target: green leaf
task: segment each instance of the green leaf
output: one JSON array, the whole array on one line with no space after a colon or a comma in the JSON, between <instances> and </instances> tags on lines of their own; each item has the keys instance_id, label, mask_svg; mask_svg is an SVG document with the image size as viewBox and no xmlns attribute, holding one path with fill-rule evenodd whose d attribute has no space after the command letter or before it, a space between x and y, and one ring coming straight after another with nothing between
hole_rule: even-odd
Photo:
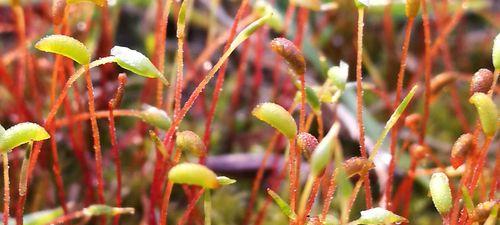
<instances>
[{"instance_id":1,"label":"green leaf","mask_svg":"<svg viewBox=\"0 0 500 225\"><path fill-rule=\"evenodd\" d=\"M334 123L325 137L321 141L317 146L313 153L311 157L311 172L310 170L312 176L317 177L321 174L330 161L331 161L334 150L335 138L337 137L339 130L339 123Z\"/></svg>"},{"instance_id":2,"label":"green leaf","mask_svg":"<svg viewBox=\"0 0 500 225\"><path fill-rule=\"evenodd\" d=\"M91 2L101 7L103 7L106 3L107 5L107 1L105 0L65 0L68 1L66 2L70 4L82 2Z\"/></svg>"},{"instance_id":3,"label":"green leaf","mask_svg":"<svg viewBox=\"0 0 500 225\"><path fill-rule=\"evenodd\" d=\"M59 217L63 215L63 209L59 207L60 208L45 210L39 211L28 214L24 216L23 217L23 224L28 225L44 225L48 224ZM12 224L16 223L13 220ZM9 223L10 225L10 220Z\"/></svg>"},{"instance_id":4,"label":"green leaf","mask_svg":"<svg viewBox=\"0 0 500 225\"><path fill-rule=\"evenodd\" d=\"M496 133L497 127L497 120L498 114L496 106L491 97L483 93L477 92L469 99L470 103L474 104L477 110L483 131L487 136L492 137Z\"/></svg>"},{"instance_id":5,"label":"green leaf","mask_svg":"<svg viewBox=\"0 0 500 225\"><path fill-rule=\"evenodd\" d=\"M171 168L168 174L168 178L171 182L182 184L195 185L200 186L204 188L213 189L219 187L219 182L218 182L216 174L211 170L205 166L200 164L190 163L181 163Z\"/></svg>"},{"instance_id":6,"label":"green leaf","mask_svg":"<svg viewBox=\"0 0 500 225\"><path fill-rule=\"evenodd\" d=\"M343 61L341 61L339 65L340 66L334 66L329 69L327 73L328 77L332 83L336 86L336 88L340 90L344 90L348 78L349 66L348 64Z\"/></svg>"},{"instance_id":7,"label":"green leaf","mask_svg":"<svg viewBox=\"0 0 500 225\"><path fill-rule=\"evenodd\" d=\"M493 46L492 51L492 58L493 64L495 68L495 70L500 70L500 33L495 37Z\"/></svg>"},{"instance_id":8,"label":"green leaf","mask_svg":"<svg viewBox=\"0 0 500 225\"><path fill-rule=\"evenodd\" d=\"M232 51L244 41L250 37L253 33L265 24L272 18L273 14L271 13L258 19L250 24L241 31L238 34L231 43L229 48L220 59L227 58Z\"/></svg>"},{"instance_id":9,"label":"green leaf","mask_svg":"<svg viewBox=\"0 0 500 225\"><path fill-rule=\"evenodd\" d=\"M374 208L363 211L361 211L361 217L357 220L355 221L359 224L374 224L372 225L381 224L389 224L396 223L398 224L404 222L409 222L405 218L393 213L393 212L387 210L379 207L375 208Z\"/></svg>"},{"instance_id":10,"label":"green leaf","mask_svg":"<svg viewBox=\"0 0 500 225\"><path fill-rule=\"evenodd\" d=\"M269 26L275 30L275 31L280 32L284 29L284 24L283 17L280 12L273 7L270 3L264 0L258 0L255 4L254 9L255 13L260 16L264 16L270 14L272 14L271 18L269 18L268 22Z\"/></svg>"},{"instance_id":11,"label":"green leaf","mask_svg":"<svg viewBox=\"0 0 500 225\"><path fill-rule=\"evenodd\" d=\"M140 116L143 121L151 125L159 128L164 130L168 130L169 129L171 124L171 120L170 118L165 111L157 108L156 107L145 104L143 105L143 109L140 113Z\"/></svg>"},{"instance_id":12,"label":"green leaf","mask_svg":"<svg viewBox=\"0 0 500 225\"><path fill-rule=\"evenodd\" d=\"M439 213L443 215L449 212L452 206L452 197L448 177L443 172L440 172L432 174L431 179L429 185L429 189L431 196L433 202L435 206Z\"/></svg>"},{"instance_id":13,"label":"green leaf","mask_svg":"<svg viewBox=\"0 0 500 225\"><path fill-rule=\"evenodd\" d=\"M295 121L288 111L283 108L283 107L279 105L274 103L267 102L257 105L252 111L252 115L263 121L267 123L271 126L275 128L282 133L288 138L290 139L294 138L297 133L297 127Z\"/></svg>"},{"instance_id":14,"label":"green leaf","mask_svg":"<svg viewBox=\"0 0 500 225\"><path fill-rule=\"evenodd\" d=\"M123 208L113 207L106 205L99 204L95 204L83 209L83 214L90 217L95 216L112 216L124 214L134 214L136 209L132 208Z\"/></svg>"},{"instance_id":15,"label":"green leaf","mask_svg":"<svg viewBox=\"0 0 500 225\"><path fill-rule=\"evenodd\" d=\"M5 130L4 134L0 137L0 152L5 153L10 151L16 147L31 141L39 141L44 140L50 138L50 136L44 128L37 124L28 122L24 122L13 126L6 130Z\"/></svg>"},{"instance_id":16,"label":"green leaf","mask_svg":"<svg viewBox=\"0 0 500 225\"><path fill-rule=\"evenodd\" d=\"M114 46L111 50L111 55L115 56L117 59L116 61L119 66L125 69L144 77L153 78L157 78L161 80L165 85L168 85L168 82L161 72L154 66L148 58L141 53L137 51L130 49L126 47L118 46Z\"/></svg>"},{"instance_id":17,"label":"green leaf","mask_svg":"<svg viewBox=\"0 0 500 225\"><path fill-rule=\"evenodd\" d=\"M370 6L370 0L354 0L356 7L361 8L362 8Z\"/></svg>"},{"instance_id":18,"label":"green leaf","mask_svg":"<svg viewBox=\"0 0 500 225\"><path fill-rule=\"evenodd\" d=\"M220 186L224 186L232 184L238 182L234 179L232 179L228 177L224 176L219 176L218 175L217 180Z\"/></svg>"},{"instance_id":19,"label":"green leaf","mask_svg":"<svg viewBox=\"0 0 500 225\"><path fill-rule=\"evenodd\" d=\"M35 48L36 48L42 51L53 53L65 56L73 60L82 65L87 65L90 61L90 53L83 43L71 37L63 35L50 35L40 40L35 44Z\"/></svg>"},{"instance_id":20,"label":"green leaf","mask_svg":"<svg viewBox=\"0 0 500 225\"><path fill-rule=\"evenodd\" d=\"M377 140L370 156L370 160L373 160L383 142L384 139L387 135L390 130L394 125L402 114L406 108L413 97L418 87L416 84L410 91L400 104L393 113L387 122L383 130Z\"/></svg>"},{"instance_id":21,"label":"green leaf","mask_svg":"<svg viewBox=\"0 0 500 225\"><path fill-rule=\"evenodd\" d=\"M280 196L270 189L268 188L267 190L268 194L272 197L275 202L279 207L284 215L286 215L289 219L293 221L297 218L296 214L292 211L290 207Z\"/></svg>"}]
</instances>

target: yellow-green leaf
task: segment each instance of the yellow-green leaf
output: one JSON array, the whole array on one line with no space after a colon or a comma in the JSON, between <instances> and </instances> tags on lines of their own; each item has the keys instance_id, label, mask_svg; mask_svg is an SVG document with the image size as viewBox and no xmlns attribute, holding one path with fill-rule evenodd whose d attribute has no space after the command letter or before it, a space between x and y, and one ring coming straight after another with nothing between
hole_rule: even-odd
<instances>
[{"instance_id":1,"label":"yellow-green leaf","mask_svg":"<svg viewBox=\"0 0 500 225\"><path fill-rule=\"evenodd\" d=\"M65 56L73 60L82 65L89 64L90 60L90 53L84 44L77 40L69 36L63 35L52 35L45 37L40 40L35 44L35 48L36 48L42 51L53 53Z\"/></svg>"},{"instance_id":2,"label":"yellow-green leaf","mask_svg":"<svg viewBox=\"0 0 500 225\"><path fill-rule=\"evenodd\" d=\"M168 82L161 72L156 68L148 58L141 53L137 51L130 49L126 47L118 46L114 46L111 50L111 55L115 56L117 59L116 61L119 66L136 74L142 76L150 78L157 78L161 80L165 85L168 85Z\"/></svg>"},{"instance_id":3,"label":"yellow-green leaf","mask_svg":"<svg viewBox=\"0 0 500 225\"><path fill-rule=\"evenodd\" d=\"M443 215L449 212L452 206L452 201L451 190L449 184L449 179L443 172L439 172L432 174L431 179L429 184L429 188L432 200L435 206L439 213Z\"/></svg>"},{"instance_id":4,"label":"yellow-green leaf","mask_svg":"<svg viewBox=\"0 0 500 225\"><path fill-rule=\"evenodd\" d=\"M398 224L404 222L409 222L405 218L393 213L393 212L387 210L379 207L375 208L374 208L363 211L361 211L361 216L357 221L356 219L357 224L374 224L372 225L378 224L376 225L383 224L391 224L395 223Z\"/></svg>"},{"instance_id":5,"label":"yellow-green leaf","mask_svg":"<svg viewBox=\"0 0 500 225\"><path fill-rule=\"evenodd\" d=\"M190 163L181 163L171 168L168 174L168 178L171 182L182 184L195 185L200 186L204 188L213 189L219 187L219 183L216 174L211 170L205 166L200 164Z\"/></svg>"},{"instance_id":6,"label":"yellow-green leaf","mask_svg":"<svg viewBox=\"0 0 500 225\"><path fill-rule=\"evenodd\" d=\"M28 122L24 122L13 126L6 130L5 130L4 134L0 137L0 152L5 153L10 151L14 148L31 141L39 141L44 140L50 138L50 136L44 128L37 124Z\"/></svg>"},{"instance_id":7,"label":"yellow-green leaf","mask_svg":"<svg viewBox=\"0 0 500 225\"><path fill-rule=\"evenodd\" d=\"M468 100L473 104L474 104L477 110L483 131L486 135L490 137L494 135L497 129L497 117L498 115L496 106L491 97L483 93L477 92Z\"/></svg>"},{"instance_id":8,"label":"yellow-green leaf","mask_svg":"<svg viewBox=\"0 0 500 225\"><path fill-rule=\"evenodd\" d=\"M282 133L288 138L290 139L294 138L297 133L297 127L295 121L288 111L279 105L274 103L267 102L258 105L252 110L252 114L259 119L267 123Z\"/></svg>"},{"instance_id":9,"label":"yellow-green leaf","mask_svg":"<svg viewBox=\"0 0 500 225\"><path fill-rule=\"evenodd\" d=\"M68 4L83 2L91 2L101 7L103 7L106 3L107 5L107 1L105 0L66 0Z\"/></svg>"}]
</instances>

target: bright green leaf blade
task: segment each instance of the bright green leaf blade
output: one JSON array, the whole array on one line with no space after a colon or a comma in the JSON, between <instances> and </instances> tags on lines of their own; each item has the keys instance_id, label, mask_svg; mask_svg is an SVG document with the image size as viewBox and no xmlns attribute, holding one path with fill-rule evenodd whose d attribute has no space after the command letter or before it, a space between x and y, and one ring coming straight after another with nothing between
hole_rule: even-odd
<instances>
[{"instance_id":1,"label":"bright green leaf blade","mask_svg":"<svg viewBox=\"0 0 500 225\"><path fill-rule=\"evenodd\" d=\"M288 138L290 139L294 138L297 133L297 127L295 121L288 111L283 108L283 107L279 105L274 103L267 102L257 105L252 111L252 115L265 122L275 128L282 133Z\"/></svg>"},{"instance_id":2,"label":"bright green leaf blade","mask_svg":"<svg viewBox=\"0 0 500 225\"><path fill-rule=\"evenodd\" d=\"M82 2L91 2L101 7L103 7L106 3L107 5L107 1L105 0L65 0L68 1L66 2L70 4Z\"/></svg>"},{"instance_id":3,"label":"bright green leaf blade","mask_svg":"<svg viewBox=\"0 0 500 225\"><path fill-rule=\"evenodd\" d=\"M268 188L267 190L268 194L272 197L275 202L279 207L284 215L286 215L289 219L294 220L295 220L297 216L296 215L291 209L289 205L277 194L275 192Z\"/></svg>"},{"instance_id":4,"label":"bright green leaf blade","mask_svg":"<svg viewBox=\"0 0 500 225\"><path fill-rule=\"evenodd\" d=\"M392 212L382 208L379 207L366 210L361 212L361 216L357 221L356 219L357 224L387 224L407 222L407 219L398 215L397 215Z\"/></svg>"},{"instance_id":5,"label":"bright green leaf blade","mask_svg":"<svg viewBox=\"0 0 500 225\"><path fill-rule=\"evenodd\" d=\"M334 123L325 137L321 141L317 146L313 153L311 157L311 169L310 171L312 176L317 177L321 174L330 161L331 161L334 150L334 140L337 136L340 128L339 123Z\"/></svg>"},{"instance_id":6,"label":"bright green leaf blade","mask_svg":"<svg viewBox=\"0 0 500 225\"><path fill-rule=\"evenodd\" d=\"M219 176L218 175L217 180L220 186L223 186L232 184L238 182L234 179L232 179L228 177L224 176Z\"/></svg>"},{"instance_id":7,"label":"bright green leaf blade","mask_svg":"<svg viewBox=\"0 0 500 225\"><path fill-rule=\"evenodd\" d=\"M59 217L63 215L63 209L61 208L55 208L57 209L52 209L39 211L28 214L24 216L23 217L23 224L28 225L44 225L48 224ZM16 223L13 220L12 224Z\"/></svg>"},{"instance_id":8,"label":"bright green leaf blade","mask_svg":"<svg viewBox=\"0 0 500 225\"><path fill-rule=\"evenodd\" d=\"M95 204L83 209L83 214L90 217L95 216L112 216L124 214L134 214L136 209L132 208L125 208L113 207L106 205L99 204Z\"/></svg>"},{"instance_id":9,"label":"bright green leaf blade","mask_svg":"<svg viewBox=\"0 0 500 225\"><path fill-rule=\"evenodd\" d=\"M382 132L378 138L370 156L370 160L373 160L383 142L384 139L387 135L390 130L395 124L406 108L413 97L418 87L416 84L410 91L400 104L393 113L387 122Z\"/></svg>"},{"instance_id":10,"label":"bright green leaf blade","mask_svg":"<svg viewBox=\"0 0 500 225\"><path fill-rule=\"evenodd\" d=\"M141 53L137 51L130 49L126 47L118 46L114 46L111 50L111 55L115 56L117 59L116 61L119 66L136 74L142 76L150 78L157 78L161 80L165 85L168 85L168 82L161 72L156 68L148 58Z\"/></svg>"},{"instance_id":11,"label":"bright green leaf blade","mask_svg":"<svg viewBox=\"0 0 500 225\"><path fill-rule=\"evenodd\" d=\"M211 170L205 166L200 164L190 163L181 163L171 168L168 174L168 179L175 183L193 185L202 186L200 187L211 189L219 187L219 182L218 182L216 174Z\"/></svg>"},{"instance_id":12,"label":"bright green leaf blade","mask_svg":"<svg viewBox=\"0 0 500 225\"><path fill-rule=\"evenodd\" d=\"M35 48L36 48L42 51L53 53L65 56L73 60L82 65L87 65L90 61L90 53L83 43L71 37L63 35L50 35L40 40L35 44Z\"/></svg>"},{"instance_id":13,"label":"bright green leaf blade","mask_svg":"<svg viewBox=\"0 0 500 225\"><path fill-rule=\"evenodd\" d=\"M0 139L0 152L5 153L10 151L14 148L23 144L27 143L31 141L39 141L44 140L50 138L50 136L44 128L37 124L28 122L24 122L26 123L21 123L11 127L5 131L3 136Z\"/></svg>"}]
</instances>

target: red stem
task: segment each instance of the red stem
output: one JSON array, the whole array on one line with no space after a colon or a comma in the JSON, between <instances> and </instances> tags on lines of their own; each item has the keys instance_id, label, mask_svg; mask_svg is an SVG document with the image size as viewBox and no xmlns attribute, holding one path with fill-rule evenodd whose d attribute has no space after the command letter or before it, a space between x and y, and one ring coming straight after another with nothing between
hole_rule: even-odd
<instances>
[{"instance_id":1,"label":"red stem","mask_svg":"<svg viewBox=\"0 0 500 225\"><path fill-rule=\"evenodd\" d=\"M405 31L405 36L402 48L402 52L400 64L400 69L397 76L397 81L396 98L394 102L394 111L400 103L403 89L403 85L406 66L406 63L409 45L414 18L410 17L407 21L407 25ZM396 161L396 152L398 132L401 125L399 121L403 121L405 118L400 118L391 133L391 141L390 148L391 158L389 166L388 177L386 184L385 196L386 200L386 208L392 209L392 188L394 177L394 173Z\"/></svg>"},{"instance_id":2,"label":"red stem","mask_svg":"<svg viewBox=\"0 0 500 225\"><path fill-rule=\"evenodd\" d=\"M123 95L125 82L126 82L126 74L120 74L118 78L119 78L119 85L116 92L115 97L109 101L108 105L109 113L109 130L111 146L111 152L115 163L117 187L116 196L116 207L121 207L121 201L122 203L121 195L122 185L121 166L121 162L119 154L119 150L117 145L117 141L115 123L114 114L113 112L114 108L118 106ZM120 215L116 215L113 220L113 225L118 225L119 223Z\"/></svg>"},{"instance_id":3,"label":"red stem","mask_svg":"<svg viewBox=\"0 0 500 225\"><path fill-rule=\"evenodd\" d=\"M88 96L89 100L88 102L90 117L93 141L93 148L95 152L96 168L97 183L98 193L98 201L100 204L104 204L104 184L103 177L102 160L102 156L100 142L100 137L97 123L97 119L95 114L95 110L94 93L90 72L87 65L85 73L85 77L86 79ZM106 221L101 219L101 224Z\"/></svg>"},{"instance_id":4,"label":"red stem","mask_svg":"<svg viewBox=\"0 0 500 225\"><path fill-rule=\"evenodd\" d=\"M429 108L431 95L431 85L430 87L432 66L431 57L431 37L429 19L428 13L426 5L426 0L422 0L422 16L424 32L425 53L424 60L424 74L425 78L424 79L425 84L424 107L424 111L422 120L421 131L419 137L419 144L424 144L425 137L427 125L427 120L428 122L430 112Z\"/></svg>"},{"instance_id":5,"label":"red stem","mask_svg":"<svg viewBox=\"0 0 500 225\"><path fill-rule=\"evenodd\" d=\"M320 220L324 222L326 218L326 216L329 210L332 199L333 201L334 192L335 194L336 185L335 181L338 171L336 168L332 173L326 196L324 200L323 207L321 214Z\"/></svg>"},{"instance_id":6,"label":"red stem","mask_svg":"<svg viewBox=\"0 0 500 225\"><path fill-rule=\"evenodd\" d=\"M359 7L358 12L357 37L357 49L356 72L356 76L357 110L356 114L357 118L359 133L360 150L362 157L367 157L366 147L365 142L365 130L362 111L363 107L363 100L362 77L362 52L363 50L362 43L363 45L364 9ZM372 208L372 202L370 182L369 178L368 173L364 173L363 176L365 192L366 208Z\"/></svg>"},{"instance_id":7,"label":"red stem","mask_svg":"<svg viewBox=\"0 0 500 225\"><path fill-rule=\"evenodd\" d=\"M205 130L203 138L204 143L207 148L207 152L202 153L200 159L200 163L204 164L206 160L206 155L210 147L211 126L215 112L216 106L224 83L224 79L227 67L227 62L223 63L218 74L219 74L217 78L214 90L210 108L206 119L205 126ZM237 12L230 31L229 36L224 47L224 53L228 49L235 36L239 21L245 12L248 4L248 0L243 0L241 3L239 8Z\"/></svg>"}]
</instances>

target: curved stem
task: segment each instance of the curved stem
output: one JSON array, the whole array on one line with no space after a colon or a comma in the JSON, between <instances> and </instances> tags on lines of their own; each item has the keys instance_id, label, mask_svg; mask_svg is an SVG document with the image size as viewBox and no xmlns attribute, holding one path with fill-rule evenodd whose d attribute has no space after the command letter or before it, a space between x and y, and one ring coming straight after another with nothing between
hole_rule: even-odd
<instances>
[{"instance_id":1,"label":"curved stem","mask_svg":"<svg viewBox=\"0 0 500 225\"><path fill-rule=\"evenodd\" d=\"M3 219L3 224L8 225L9 215L10 215L9 211L10 199L10 190L9 185L10 187L9 178L9 172L8 157L7 153L3 153L2 155L3 161L3 168L4 188L4 200Z\"/></svg>"}]
</instances>

